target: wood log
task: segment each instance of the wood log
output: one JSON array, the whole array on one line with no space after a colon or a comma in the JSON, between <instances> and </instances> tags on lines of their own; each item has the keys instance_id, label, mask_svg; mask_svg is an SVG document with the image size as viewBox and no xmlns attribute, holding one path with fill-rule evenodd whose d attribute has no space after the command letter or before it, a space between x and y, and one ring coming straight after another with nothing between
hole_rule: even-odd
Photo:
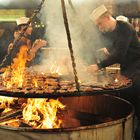
<instances>
[{"instance_id":1,"label":"wood log","mask_svg":"<svg viewBox=\"0 0 140 140\"><path fill-rule=\"evenodd\" d=\"M5 113L2 113L0 116L0 122L3 122L17 117L22 116L22 110L20 109L16 110L12 110Z\"/></svg>"}]
</instances>

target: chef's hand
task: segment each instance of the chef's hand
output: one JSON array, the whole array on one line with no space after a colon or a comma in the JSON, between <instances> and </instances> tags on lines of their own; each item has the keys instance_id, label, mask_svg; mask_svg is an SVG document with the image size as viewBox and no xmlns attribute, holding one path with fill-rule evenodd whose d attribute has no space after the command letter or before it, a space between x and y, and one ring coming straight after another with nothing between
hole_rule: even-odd
<instances>
[{"instance_id":1,"label":"chef's hand","mask_svg":"<svg viewBox=\"0 0 140 140\"><path fill-rule=\"evenodd\" d=\"M30 61L35 57L36 53L39 49L47 44L47 41L40 39L39 39L35 40L35 42L33 44L32 48L28 51L28 55L27 60Z\"/></svg>"},{"instance_id":2,"label":"chef's hand","mask_svg":"<svg viewBox=\"0 0 140 140\"><path fill-rule=\"evenodd\" d=\"M108 50L106 49L108 48L100 48L102 49L98 49L97 52L102 52L107 56L111 55L110 54Z\"/></svg>"},{"instance_id":3,"label":"chef's hand","mask_svg":"<svg viewBox=\"0 0 140 140\"><path fill-rule=\"evenodd\" d=\"M34 44L35 48L38 49L44 46L46 46L47 42L47 41L41 39L37 39Z\"/></svg>"},{"instance_id":4,"label":"chef's hand","mask_svg":"<svg viewBox=\"0 0 140 140\"><path fill-rule=\"evenodd\" d=\"M98 71L99 69L98 65L97 64L93 64L93 65L88 66L87 71L89 73L93 73Z\"/></svg>"},{"instance_id":5,"label":"chef's hand","mask_svg":"<svg viewBox=\"0 0 140 140\"><path fill-rule=\"evenodd\" d=\"M42 47L46 46L47 42L47 41L40 39L36 39L32 46L33 49L31 50L35 52Z\"/></svg>"},{"instance_id":6,"label":"chef's hand","mask_svg":"<svg viewBox=\"0 0 140 140\"><path fill-rule=\"evenodd\" d=\"M8 47L8 55L10 52L13 48L13 43L10 43Z\"/></svg>"}]
</instances>

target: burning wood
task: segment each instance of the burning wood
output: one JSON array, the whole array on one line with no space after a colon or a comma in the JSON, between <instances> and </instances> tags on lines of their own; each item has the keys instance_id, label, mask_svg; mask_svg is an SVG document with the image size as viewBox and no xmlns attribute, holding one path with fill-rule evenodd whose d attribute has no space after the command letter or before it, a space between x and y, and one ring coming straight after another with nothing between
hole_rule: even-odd
<instances>
[{"instance_id":1,"label":"burning wood","mask_svg":"<svg viewBox=\"0 0 140 140\"><path fill-rule=\"evenodd\" d=\"M0 122L2 122L0 123L5 122L9 120L17 118L17 116L21 116L22 114L22 110L20 109L16 110L11 110L5 113L1 113L0 118Z\"/></svg>"},{"instance_id":2,"label":"burning wood","mask_svg":"<svg viewBox=\"0 0 140 140\"><path fill-rule=\"evenodd\" d=\"M18 99L16 98L4 97L0 97L0 109L7 108L9 108L16 103L14 102Z\"/></svg>"},{"instance_id":3,"label":"burning wood","mask_svg":"<svg viewBox=\"0 0 140 140\"><path fill-rule=\"evenodd\" d=\"M57 116L56 112L57 114L57 108L63 109L64 107L65 106L61 104L58 100L54 100L50 99L48 102L47 99L28 99L28 100L27 104L23 110L23 118L27 124L28 124L33 127L40 128L58 128L60 125L62 121L57 119L56 114Z\"/></svg>"},{"instance_id":4,"label":"burning wood","mask_svg":"<svg viewBox=\"0 0 140 140\"><path fill-rule=\"evenodd\" d=\"M81 125L84 126L94 124L104 123L105 122L112 121L113 118L109 117L104 114L94 114L86 112L83 112L71 110L67 108L64 109L65 106L57 100L37 99L28 99L23 108L24 109L13 110L15 109L9 111L5 113L1 113L0 118L0 125L3 126L18 128L23 127L31 127L34 129L44 129L57 128L80 127ZM59 112L58 110L59 108Z\"/></svg>"},{"instance_id":5,"label":"burning wood","mask_svg":"<svg viewBox=\"0 0 140 140\"><path fill-rule=\"evenodd\" d=\"M48 128L59 128L62 122L57 116L58 109L64 109L65 106L58 100L49 99L51 100L45 99L27 99L27 101L23 100L26 101L22 104L21 108L16 110L14 107L10 108L9 107L7 112L3 111L0 115L0 125L6 125L15 127L19 127L21 125L29 126L35 128L47 129ZM8 109L6 108L5 108L6 110Z\"/></svg>"}]
</instances>

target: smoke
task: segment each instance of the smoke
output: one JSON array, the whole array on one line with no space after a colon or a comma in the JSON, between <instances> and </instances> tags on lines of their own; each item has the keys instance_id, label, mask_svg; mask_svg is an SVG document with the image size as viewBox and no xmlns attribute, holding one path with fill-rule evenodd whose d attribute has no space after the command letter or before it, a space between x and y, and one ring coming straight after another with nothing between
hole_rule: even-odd
<instances>
[{"instance_id":1,"label":"smoke","mask_svg":"<svg viewBox=\"0 0 140 140\"><path fill-rule=\"evenodd\" d=\"M96 50L97 50L103 47L107 47L102 42L100 39L100 33L92 22L89 18L89 16L94 8L104 3L104 1L102 0L92 1L94 0L75 0L71 1L73 5L70 5L69 0L65 0L68 19L69 26L71 35L71 39L72 43L77 67L78 75L81 79L85 79L85 80L89 79L90 76L88 76L86 71L85 71L87 66L96 62L95 53L96 55ZM60 69L68 74L72 73L72 69L70 56L69 52L67 39L63 18L61 4L61 0L46 0L42 10L42 17L41 18L43 22L47 25L46 30L45 38L47 38L48 44L48 48L44 49L43 50L43 57L41 70L48 71L46 70L50 69L51 65L55 63L56 66L60 66ZM119 0L120 4L124 0ZM132 0L126 0L128 1L126 2L130 1Z\"/></svg>"},{"instance_id":2,"label":"smoke","mask_svg":"<svg viewBox=\"0 0 140 140\"><path fill-rule=\"evenodd\" d=\"M4 2L3 0L0 0L0 6L6 6L10 4L11 4L11 0L8 0Z\"/></svg>"},{"instance_id":3,"label":"smoke","mask_svg":"<svg viewBox=\"0 0 140 140\"><path fill-rule=\"evenodd\" d=\"M86 69L87 65L95 63L95 57L94 55L97 49L103 46L103 45L99 39L98 31L89 18L89 16L94 8L96 7L97 2L90 0L83 1L81 0L72 1L73 6L69 3L70 1L65 0L66 7L69 26L71 35L71 39L73 47L76 64L77 66L78 76L83 77L83 76L87 78L87 74ZM71 74L73 74L72 66L71 61L66 33L64 25L64 22L62 13L61 0L46 0L41 11L41 16L42 14L41 20L47 25L46 30L45 38L47 39L48 43L48 45L46 49L42 49L43 51L43 56L42 65L39 67L41 71L48 71L51 67L52 63L53 64L60 67L60 73ZM99 0L98 3L99 5Z\"/></svg>"},{"instance_id":4,"label":"smoke","mask_svg":"<svg viewBox=\"0 0 140 140\"><path fill-rule=\"evenodd\" d=\"M89 18L89 16L94 8L101 4L102 4L106 1L104 0L71 0L71 1L73 5L70 4L70 0L65 0L67 13L71 36L75 59L76 60L77 70L80 77L83 76L87 77L87 74L85 70L87 66L96 62L95 56L96 52L99 48L105 47L101 40L100 39L100 34L95 26ZM41 11L41 21L47 25L46 30L45 38L47 39L48 43L48 45L46 49L42 49L43 51L43 57L42 64L40 68L41 71L46 71L50 68L53 63L55 68L55 66L59 66L61 71L65 73L72 73L72 69L70 56L68 46L67 38L63 20L61 4L61 0L45 0L45 2ZM28 8L33 6L37 7L40 4L41 0L19 0L21 1L15 0L0 0L0 6L1 8L6 7L10 8L12 7L21 8L25 7ZM118 4L134 2L136 2L136 0L114 0L115 3Z\"/></svg>"}]
</instances>

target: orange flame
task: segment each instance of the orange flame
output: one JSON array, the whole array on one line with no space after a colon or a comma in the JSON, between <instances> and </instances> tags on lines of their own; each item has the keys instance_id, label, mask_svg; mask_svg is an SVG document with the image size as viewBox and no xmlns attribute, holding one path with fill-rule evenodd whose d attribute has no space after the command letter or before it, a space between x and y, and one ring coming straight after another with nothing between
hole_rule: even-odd
<instances>
[{"instance_id":1,"label":"orange flame","mask_svg":"<svg viewBox=\"0 0 140 140\"><path fill-rule=\"evenodd\" d=\"M28 52L27 54L28 48L27 46L22 46L20 49L19 53L18 53L16 58L13 59L13 62L11 66L6 69L3 75L3 79L4 81L6 76L7 78L9 74L11 76L8 81L7 79L4 83L4 87L5 85L8 89L13 87L14 86L18 87L22 87L23 85L24 80L25 68L28 57Z\"/></svg>"},{"instance_id":2,"label":"orange flame","mask_svg":"<svg viewBox=\"0 0 140 140\"><path fill-rule=\"evenodd\" d=\"M35 78L33 78L32 81L33 87L38 87L38 80Z\"/></svg>"},{"instance_id":3,"label":"orange flame","mask_svg":"<svg viewBox=\"0 0 140 140\"><path fill-rule=\"evenodd\" d=\"M59 128L62 121L58 119L56 115L57 115L57 110L58 108L63 109L64 107L64 105L58 100L49 99L51 100L47 101L47 99L28 99L27 105L25 107L23 111L23 118L25 121L27 123L33 127L40 128Z\"/></svg>"},{"instance_id":4,"label":"orange flame","mask_svg":"<svg viewBox=\"0 0 140 140\"><path fill-rule=\"evenodd\" d=\"M28 99L27 101L22 108L23 110L22 115L23 113L23 120L31 126L37 128L59 128L62 122L62 120L58 119L57 114L58 109L63 109L64 107L64 106L59 100L47 99ZM7 67L2 77L4 82L3 83L4 86L9 89L13 87L19 88L24 86L24 83L26 83L26 63L28 60L30 56L28 54L28 47L24 45L25 46L21 46L21 47L18 54L17 54L16 58L13 59L13 62L11 66ZM10 105L14 103L14 100L15 99L7 97L9 98L0 98L0 108L10 108ZM51 70L52 73L59 73L59 68L56 64L52 65ZM34 87L38 87L38 82L37 78L33 78L32 82L33 86Z\"/></svg>"},{"instance_id":5,"label":"orange flame","mask_svg":"<svg viewBox=\"0 0 140 140\"><path fill-rule=\"evenodd\" d=\"M7 97L0 97L0 108L10 108L10 105L13 104L14 104L14 100L17 100L17 98Z\"/></svg>"},{"instance_id":6,"label":"orange flame","mask_svg":"<svg viewBox=\"0 0 140 140\"><path fill-rule=\"evenodd\" d=\"M115 80L115 83L119 82L118 81L117 77Z\"/></svg>"},{"instance_id":7,"label":"orange flame","mask_svg":"<svg viewBox=\"0 0 140 140\"><path fill-rule=\"evenodd\" d=\"M57 64L55 60L54 65L53 63L50 69L50 71L52 74L56 73L60 75L62 75L60 71L60 68Z\"/></svg>"}]
</instances>

